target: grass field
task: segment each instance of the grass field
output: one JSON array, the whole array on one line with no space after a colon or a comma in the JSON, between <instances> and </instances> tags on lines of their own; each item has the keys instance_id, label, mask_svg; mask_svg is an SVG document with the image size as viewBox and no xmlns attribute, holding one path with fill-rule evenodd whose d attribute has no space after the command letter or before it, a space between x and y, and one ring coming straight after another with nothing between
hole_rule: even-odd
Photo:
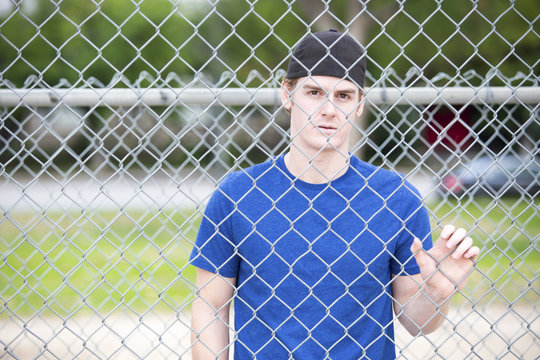
<instances>
[{"instance_id":1,"label":"grass field","mask_svg":"<svg viewBox=\"0 0 540 360\"><path fill-rule=\"evenodd\" d=\"M108 212L87 210L81 212L10 213L0 219L0 296L3 306L0 317L6 317L11 313L32 315L37 312L68 316L89 311L106 313L118 310L144 312L149 309L175 311L189 306L194 290L194 268L186 264L201 216L194 211L176 212L142 211ZM457 300L484 303L536 302L539 290L535 282L540 266L539 240L540 226L539 199L532 203L512 197L496 203L490 198L477 198L469 202L428 203L434 228L447 223L454 223L472 230L472 235L481 248L482 253L465 293Z\"/></svg>"},{"instance_id":2,"label":"grass field","mask_svg":"<svg viewBox=\"0 0 540 360\"><path fill-rule=\"evenodd\" d=\"M0 222L2 262L0 266L1 299L4 305L3 316L8 310L19 314L33 313L37 310L65 315L88 311L109 312L123 305L142 312L152 306L156 309L180 309L188 304L190 295L193 291L194 268L187 265L188 255L200 220L193 211L182 213L169 213L133 211L119 212L91 212L79 213L11 214Z\"/></svg>"}]
</instances>

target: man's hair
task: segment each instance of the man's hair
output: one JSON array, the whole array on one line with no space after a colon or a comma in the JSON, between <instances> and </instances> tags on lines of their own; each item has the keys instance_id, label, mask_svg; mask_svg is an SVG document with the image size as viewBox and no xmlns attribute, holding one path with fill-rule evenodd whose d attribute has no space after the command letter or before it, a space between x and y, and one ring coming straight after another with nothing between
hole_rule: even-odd
<instances>
[{"instance_id":1,"label":"man's hair","mask_svg":"<svg viewBox=\"0 0 540 360\"><path fill-rule=\"evenodd\" d=\"M288 88L291 93L294 88L295 88L298 81L298 78L292 79L290 79L285 76L283 76L282 83Z\"/></svg>"}]
</instances>

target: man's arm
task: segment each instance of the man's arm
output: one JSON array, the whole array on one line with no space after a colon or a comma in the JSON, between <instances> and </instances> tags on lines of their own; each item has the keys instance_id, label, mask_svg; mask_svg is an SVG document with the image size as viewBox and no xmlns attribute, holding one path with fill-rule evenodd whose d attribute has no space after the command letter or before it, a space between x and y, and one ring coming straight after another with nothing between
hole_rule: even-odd
<instances>
[{"instance_id":1,"label":"man's arm","mask_svg":"<svg viewBox=\"0 0 540 360\"><path fill-rule=\"evenodd\" d=\"M191 324L192 332L192 352L194 360L213 359L229 359L229 308L235 291L236 278L225 278L208 271L198 268L197 271L197 283L198 295L194 300L192 307L192 320Z\"/></svg>"},{"instance_id":2,"label":"man's arm","mask_svg":"<svg viewBox=\"0 0 540 360\"><path fill-rule=\"evenodd\" d=\"M460 228L456 230L454 226L448 225L443 228L440 238L430 250L424 251L419 239L414 240L411 250L420 268L420 274L409 276L395 276L392 281L392 289L394 300L394 310L403 326L413 335L432 332L442 324L449 309L451 298L457 291L463 288L479 253L479 248L474 246L471 238L467 236L466 230Z\"/></svg>"}]
</instances>

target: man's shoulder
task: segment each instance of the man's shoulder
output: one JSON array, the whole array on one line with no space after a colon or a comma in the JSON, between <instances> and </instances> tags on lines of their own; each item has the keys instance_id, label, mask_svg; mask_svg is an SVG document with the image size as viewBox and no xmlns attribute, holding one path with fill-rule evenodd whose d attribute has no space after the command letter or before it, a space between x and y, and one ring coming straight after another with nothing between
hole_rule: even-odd
<instances>
[{"instance_id":1,"label":"man's shoulder","mask_svg":"<svg viewBox=\"0 0 540 360\"><path fill-rule=\"evenodd\" d=\"M368 184L372 189L380 193L380 195L393 194L402 197L408 197L414 199L420 199L421 197L419 192L416 187L409 182L403 174L395 170L385 168L367 163L355 157L354 157L350 164L355 168L357 172Z\"/></svg>"},{"instance_id":2,"label":"man's shoulder","mask_svg":"<svg viewBox=\"0 0 540 360\"><path fill-rule=\"evenodd\" d=\"M270 177L274 177L276 174L277 163L276 165L277 158L273 158L264 162L257 164L229 173L225 178L220 185L221 188L232 190L241 190L245 191L246 188L251 188L257 186L257 183L260 183Z\"/></svg>"},{"instance_id":3,"label":"man's shoulder","mask_svg":"<svg viewBox=\"0 0 540 360\"><path fill-rule=\"evenodd\" d=\"M368 180L373 179L378 181L382 180L386 182L400 182L405 178L401 173L365 162L361 160L354 155L351 159L351 166L355 169L358 174Z\"/></svg>"}]
</instances>

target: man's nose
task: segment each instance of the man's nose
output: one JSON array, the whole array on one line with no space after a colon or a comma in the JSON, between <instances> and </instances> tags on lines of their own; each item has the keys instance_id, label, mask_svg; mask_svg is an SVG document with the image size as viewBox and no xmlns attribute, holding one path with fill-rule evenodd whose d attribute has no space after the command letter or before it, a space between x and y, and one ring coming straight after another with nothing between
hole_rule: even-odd
<instances>
[{"instance_id":1,"label":"man's nose","mask_svg":"<svg viewBox=\"0 0 540 360\"><path fill-rule=\"evenodd\" d=\"M337 107L335 103L333 98L330 96L326 96L326 98L324 102L321 106L321 114L324 115L331 117L336 115L337 111Z\"/></svg>"}]
</instances>

